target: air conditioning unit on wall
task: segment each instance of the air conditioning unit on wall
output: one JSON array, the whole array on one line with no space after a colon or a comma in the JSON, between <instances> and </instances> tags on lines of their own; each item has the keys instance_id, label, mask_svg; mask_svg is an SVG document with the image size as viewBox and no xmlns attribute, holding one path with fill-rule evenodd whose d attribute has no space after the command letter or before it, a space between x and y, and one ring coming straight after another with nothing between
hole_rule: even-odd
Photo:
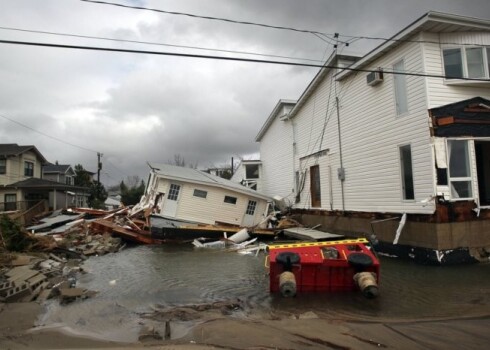
<instances>
[{"instance_id":1,"label":"air conditioning unit on wall","mask_svg":"<svg viewBox=\"0 0 490 350\"><path fill-rule=\"evenodd\" d=\"M373 86L377 85L383 81L383 73L381 69L376 71L371 72L366 76L367 84L367 85L372 86Z\"/></svg>"}]
</instances>

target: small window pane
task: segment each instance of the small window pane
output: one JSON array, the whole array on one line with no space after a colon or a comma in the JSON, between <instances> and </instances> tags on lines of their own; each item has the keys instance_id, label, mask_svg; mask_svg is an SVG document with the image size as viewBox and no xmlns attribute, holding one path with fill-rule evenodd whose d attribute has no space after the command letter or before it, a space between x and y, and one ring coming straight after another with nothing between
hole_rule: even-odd
<instances>
[{"instance_id":1,"label":"small window pane","mask_svg":"<svg viewBox=\"0 0 490 350\"><path fill-rule=\"evenodd\" d=\"M168 199L170 200L177 201L179 194L180 190L180 186L175 184L171 184L170 187L170 189L168 195Z\"/></svg>"},{"instance_id":2,"label":"small window pane","mask_svg":"<svg viewBox=\"0 0 490 350\"><path fill-rule=\"evenodd\" d=\"M490 77L490 47L486 49L487 65L487 70L488 74L487 78Z\"/></svg>"},{"instance_id":3,"label":"small window pane","mask_svg":"<svg viewBox=\"0 0 490 350\"><path fill-rule=\"evenodd\" d=\"M200 189L195 189L193 194L195 197L206 198L207 196L207 191L199 190Z\"/></svg>"},{"instance_id":4,"label":"small window pane","mask_svg":"<svg viewBox=\"0 0 490 350\"><path fill-rule=\"evenodd\" d=\"M481 78L485 75L484 71L483 52L483 48L466 48L466 54L468 74L468 78Z\"/></svg>"},{"instance_id":5,"label":"small window pane","mask_svg":"<svg viewBox=\"0 0 490 350\"><path fill-rule=\"evenodd\" d=\"M26 161L24 165L24 176L32 177L34 172L34 163Z\"/></svg>"},{"instance_id":6,"label":"small window pane","mask_svg":"<svg viewBox=\"0 0 490 350\"><path fill-rule=\"evenodd\" d=\"M225 195L224 202L227 203L232 204L236 204L237 200L237 198L236 197L226 196Z\"/></svg>"},{"instance_id":7,"label":"small window pane","mask_svg":"<svg viewBox=\"0 0 490 350\"><path fill-rule=\"evenodd\" d=\"M257 164L250 164L245 166L246 172L246 179L258 179L259 177L259 165Z\"/></svg>"},{"instance_id":8,"label":"small window pane","mask_svg":"<svg viewBox=\"0 0 490 350\"><path fill-rule=\"evenodd\" d=\"M257 203L256 201L251 201L251 199L248 203L247 209L246 212L247 215L254 215Z\"/></svg>"},{"instance_id":9,"label":"small window pane","mask_svg":"<svg viewBox=\"0 0 490 350\"><path fill-rule=\"evenodd\" d=\"M450 155L449 164L449 172L450 178L461 177L470 177L470 169L468 153L468 145L467 141L463 140L449 140L448 143Z\"/></svg>"},{"instance_id":10,"label":"small window pane","mask_svg":"<svg viewBox=\"0 0 490 350\"><path fill-rule=\"evenodd\" d=\"M4 159L0 159L0 174L6 174L6 160Z\"/></svg>"},{"instance_id":11,"label":"small window pane","mask_svg":"<svg viewBox=\"0 0 490 350\"><path fill-rule=\"evenodd\" d=\"M471 181L452 181L451 184L451 194L452 198L471 198L472 196Z\"/></svg>"},{"instance_id":12,"label":"small window pane","mask_svg":"<svg viewBox=\"0 0 490 350\"><path fill-rule=\"evenodd\" d=\"M443 50L443 54L445 74L447 79L458 78L463 78L463 66L462 62L461 49L457 48L455 49L447 49Z\"/></svg>"},{"instance_id":13,"label":"small window pane","mask_svg":"<svg viewBox=\"0 0 490 350\"><path fill-rule=\"evenodd\" d=\"M414 193L413 172L412 165L411 146L407 145L400 147L400 155L402 176L402 180L403 200L414 200Z\"/></svg>"}]
</instances>

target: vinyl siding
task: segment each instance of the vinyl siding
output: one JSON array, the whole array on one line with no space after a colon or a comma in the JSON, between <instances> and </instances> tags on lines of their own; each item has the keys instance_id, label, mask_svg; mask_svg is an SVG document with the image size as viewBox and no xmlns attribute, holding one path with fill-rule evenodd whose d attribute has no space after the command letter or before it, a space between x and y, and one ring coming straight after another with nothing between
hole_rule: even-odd
<instances>
[{"instance_id":1,"label":"vinyl siding","mask_svg":"<svg viewBox=\"0 0 490 350\"><path fill-rule=\"evenodd\" d=\"M293 153L293 134L292 126L290 121L282 121L278 118L275 118L260 142L260 155L262 163L262 192L270 197L275 196L288 197L288 199L294 196L293 190L294 186Z\"/></svg>"},{"instance_id":2,"label":"vinyl siding","mask_svg":"<svg viewBox=\"0 0 490 350\"><path fill-rule=\"evenodd\" d=\"M447 33L439 35L432 33L424 33L423 38L426 41L437 41L443 43L455 43L450 45L443 45L431 43L427 43L423 44L423 48L425 60L425 69L427 74L444 75L444 69L442 51L442 47L458 47L458 44L467 44L471 43L490 46L490 33L480 33ZM484 86L480 83L467 83L461 82L465 85L449 85L444 79L436 78L427 78L428 109L429 109L453 103L478 96L486 98L490 98L490 86L488 83Z\"/></svg>"},{"instance_id":3,"label":"vinyl siding","mask_svg":"<svg viewBox=\"0 0 490 350\"><path fill-rule=\"evenodd\" d=\"M167 193L171 183L175 183L181 185L181 190L179 196L176 217L177 219L195 221L209 224L213 224L217 221L235 225L242 225L243 217L246 211L249 199L257 201L257 205L254 217L254 224L259 223L263 218L267 203L265 200L250 197L243 194L238 194L234 192L219 188L191 183L186 183L171 181L166 179L160 178L157 185L157 192ZM195 189L203 190L208 192L206 198L195 197L193 194ZM236 197L237 201L236 205L224 203L224 199L225 195ZM163 206L166 206L164 201Z\"/></svg>"},{"instance_id":4,"label":"vinyl siding","mask_svg":"<svg viewBox=\"0 0 490 350\"><path fill-rule=\"evenodd\" d=\"M307 208L311 205L309 197L309 176L308 171L311 161L300 162L299 157L325 149L329 149L329 156L317 159L320 166L322 201L322 209L330 209L328 174L331 166L333 194L333 210L342 210L341 184L337 177L337 169L340 165L337 118L335 107L335 90L329 95L331 89L336 89L340 102L339 107L342 143L343 163L346 178L344 184L344 208L349 211L386 212L431 213L434 209L433 203L425 206L418 202L434 194L433 163L429 132L425 82L424 78L410 76L406 76L408 104L409 112L397 117L392 75L385 74L383 82L377 86L371 87L366 84L366 73L356 73L337 83L333 83L328 74L295 117L298 130L297 148L299 156L296 160L297 168L307 172L305 184L300 203L296 207ZM404 43L363 69L374 69L381 67L392 68L393 64L404 58L405 71L418 72L424 71L421 45L416 43ZM402 196L399 145L411 144L413 165L415 201L403 201ZM322 146L319 142L325 121L327 121Z\"/></svg>"},{"instance_id":5,"label":"vinyl siding","mask_svg":"<svg viewBox=\"0 0 490 350\"><path fill-rule=\"evenodd\" d=\"M14 183L20 181L28 179L29 177L24 176L24 161L34 162L34 169L33 178L41 178L41 164L37 157L36 153L29 151L24 153L19 156L7 158L6 165L6 174L0 176L0 185L6 185Z\"/></svg>"}]
</instances>

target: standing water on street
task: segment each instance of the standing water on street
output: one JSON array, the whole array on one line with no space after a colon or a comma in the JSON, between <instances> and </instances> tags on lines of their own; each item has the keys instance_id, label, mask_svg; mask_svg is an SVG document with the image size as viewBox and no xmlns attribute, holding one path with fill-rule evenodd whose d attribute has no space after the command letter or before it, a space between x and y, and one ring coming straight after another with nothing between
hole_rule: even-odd
<instances>
[{"instance_id":1,"label":"standing water on street","mask_svg":"<svg viewBox=\"0 0 490 350\"><path fill-rule=\"evenodd\" d=\"M109 340L134 341L141 326L141 315L155 310L192 305L238 300L243 306L239 312L233 312L231 316L248 318L296 315L311 311L323 317L346 320L353 319L377 320L384 319L429 319L471 317L490 315L490 293L489 264L442 267L417 265L411 262L382 257L381 266L383 277L380 284L380 297L369 301L359 293L299 294L294 298L284 298L269 294L267 270L264 266L264 255L249 256L221 250L197 249L182 245L164 245L160 246L137 246L118 253L91 258L84 263L85 274L77 281L77 286L100 292L94 298L61 306L55 301L50 301L38 323L46 327L63 324L70 331ZM180 322L180 327L174 327L173 337L183 336L193 324L192 320Z\"/></svg>"}]
</instances>

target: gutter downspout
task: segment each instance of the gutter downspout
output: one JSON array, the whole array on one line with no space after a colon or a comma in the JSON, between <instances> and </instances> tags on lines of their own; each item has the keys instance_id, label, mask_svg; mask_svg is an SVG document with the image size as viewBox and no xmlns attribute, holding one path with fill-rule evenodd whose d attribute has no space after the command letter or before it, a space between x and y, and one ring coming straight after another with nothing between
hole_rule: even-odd
<instances>
[{"instance_id":1,"label":"gutter downspout","mask_svg":"<svg viewBox=\"0 0 490 350\"><path fill-rule=\"evenodd\" d=\"M340 120L339 99L337 95L336 97L336 105L337 119L338 133L339 151L340 165L338 177L341 182L341 188L342 208L342 212L346 211L345 210L345 206L344 187L344 183L345 177L340 175L344 173L343 162L342 150L341 135Z\"/></svg>"}]
</instances>

